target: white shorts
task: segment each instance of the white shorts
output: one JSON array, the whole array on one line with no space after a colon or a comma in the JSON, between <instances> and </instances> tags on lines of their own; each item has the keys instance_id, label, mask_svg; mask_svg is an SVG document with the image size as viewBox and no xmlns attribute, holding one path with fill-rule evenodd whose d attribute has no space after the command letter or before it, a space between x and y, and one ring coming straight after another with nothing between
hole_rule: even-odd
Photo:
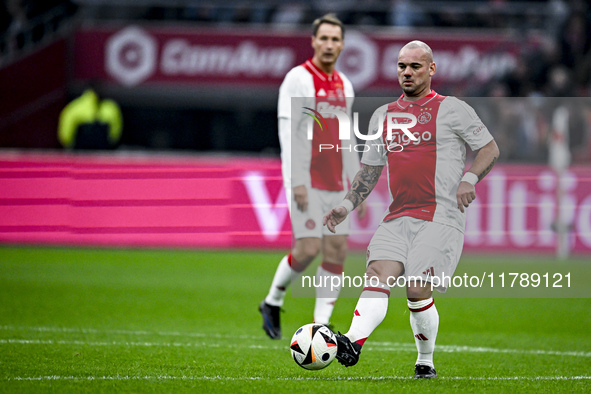
<instances>
[{"instance_id":1,"label":"white shorts","mask_svg":"<svg viewBox=\"0 0 591 394\"><path fill-rule=\"evenodd\" d=\"M386 222L382 222L371 240L367 250L367 263L378 260L389 260L401 262L404 266L404 275L407 281L416 278L429 282L436 276L440 279L433 281L436 290L443 293L447 290L450 280L444 280L444 277L452 278L458 264L462 251L464 239L464 234L456 228L439 223L408 217L401 217Z\"/></svg>"},{"instance_id":2,"label":"white shorts","mask_svg":"<svg viewBox=\"0 0 591 394\"><path fill-rule=\"evenodd\" d=\"M291 188L286 191L290 201L290 212L293 234L296 239L311 237L314 238L322 238L322 236L337 235L349 235L349 216L341 223L336 228L336 233L330 232L327 227L322 224L323 218L330 210L341 203L346 195L346 191L328 191L311 188L307 188L308 194L308 209L304 212L298 209Z\"/></svg>"}]
</instances>

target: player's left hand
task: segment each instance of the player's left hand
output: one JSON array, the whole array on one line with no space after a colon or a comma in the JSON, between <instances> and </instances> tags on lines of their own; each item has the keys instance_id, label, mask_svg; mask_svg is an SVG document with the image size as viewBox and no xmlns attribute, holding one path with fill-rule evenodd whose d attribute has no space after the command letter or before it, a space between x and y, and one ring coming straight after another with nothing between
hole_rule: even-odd
<instances>
[{"instance_id":1,"label":"player's left hand","mask_svg":"<svg viewBox=\"0 0 591 394\"><path fill-rule=\"evenodd\" d=\"M458 207L463 214L468 206L471 202L475 200L476 196L475 191L475 187L468 182L462 181L459 186L456 194Z\"/></svg>"}]
</instances>

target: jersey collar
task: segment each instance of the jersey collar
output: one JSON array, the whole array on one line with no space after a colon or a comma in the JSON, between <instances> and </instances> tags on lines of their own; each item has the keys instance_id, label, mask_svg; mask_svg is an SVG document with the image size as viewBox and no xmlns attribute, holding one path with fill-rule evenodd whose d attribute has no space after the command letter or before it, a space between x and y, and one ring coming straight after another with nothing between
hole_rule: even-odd
<instances>
[{"instance_id":1,"label":"jersey collar","mask_svg":"<svg viewBox=\"0 0 591 394\"><path fill-rule=\"evenodd\" d=\"M311 71L317 75L321 80L326 81L332 81L338 71L334 70L333 69L333 73L329 75L319 68L312 62L312 58L309 58L305 63Z\"/></svg>"},{"instance_id":2,"label":"jersey collar","mask_svg":"<svg viewBox=\"0 0 591 394\"><path fill-rule=\"evenodd\" d=\"M411 104L420 106L424 106L425 105L439 95L438 94L438 93L431 89L430 93L426 96L416 101L412 102L404 100L404 95L401 95L399 99L397 100L397 104L400 108L405 109Z\"/></svg>"}]
</instances>

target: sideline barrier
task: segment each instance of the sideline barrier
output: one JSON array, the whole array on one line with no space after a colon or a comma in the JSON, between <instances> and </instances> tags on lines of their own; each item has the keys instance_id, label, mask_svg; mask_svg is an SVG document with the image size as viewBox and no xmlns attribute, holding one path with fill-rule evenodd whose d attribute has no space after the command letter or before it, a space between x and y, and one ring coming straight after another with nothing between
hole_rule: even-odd
<instances>
[{"instance_id":1,"label":"sideline barrier","mask_svg":"<svg viewBox=\"0 0 591 394\"><path fill-rule=\"evenodd\" d=\"M61 153L50 154L2 152L0 156L0 243L11 243L98 246L221 248L253 248L288 249L291 241L289 214L282 186L280 163L278 159L127 155L115 154L84 155ZM545 166L523 165L497 165L484 181L477 185L477 198L468 211L465 252L530 252L555 253L557 238L552 226L556 215L556 175ZM571 224L570 243L574 254L591 254L591 167L574 167L568 173L563 211ZM369 213L362 222L354 215L350 244L353 249L363 250L381 219L389 196L383 177L368 199Z\"/></svg>"}]
</instances>

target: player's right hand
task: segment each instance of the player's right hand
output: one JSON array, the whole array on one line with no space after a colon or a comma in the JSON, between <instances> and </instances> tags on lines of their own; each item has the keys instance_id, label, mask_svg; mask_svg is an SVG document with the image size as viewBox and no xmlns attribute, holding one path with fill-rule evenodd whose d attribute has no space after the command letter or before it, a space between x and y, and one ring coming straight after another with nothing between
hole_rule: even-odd
<instances>
[{"instance_id":1,"label":"player's right hand","mask_svg":"<svg viewBox=\"0 0 591 394\"><path fill-rule=\"evenodd\" d=\"M324 216L323 221L323 225L327 226L327 227L332 233L336 233L335 227L344 220L347 216L347 209L343 206L338 206L334 208L328 213Z\"/></svg>"},{"instance_id":2,"label":"player's right hand","mask_svg":"<svg viewBox=\"0 0 591 394\"><path fill-rule=\"evenodd\" d=\"M300 185L293 188L293 194L297 205L297 209L303 212L307 211L308 203L308 197L307 190L305 185Z\"/></svg>"}]
</instances>

